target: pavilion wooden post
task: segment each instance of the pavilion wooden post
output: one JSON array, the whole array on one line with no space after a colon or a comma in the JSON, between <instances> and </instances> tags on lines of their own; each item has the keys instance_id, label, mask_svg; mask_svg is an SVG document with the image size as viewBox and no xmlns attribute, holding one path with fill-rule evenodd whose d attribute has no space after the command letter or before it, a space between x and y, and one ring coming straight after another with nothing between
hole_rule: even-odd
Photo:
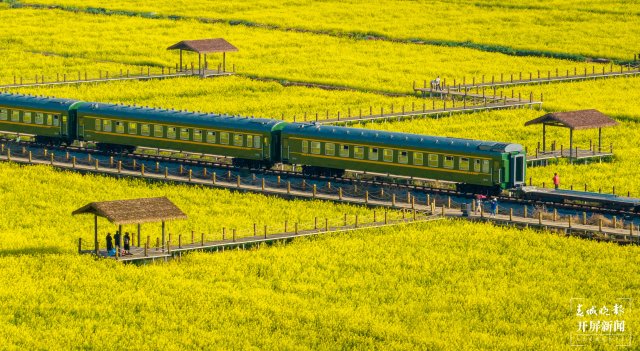
<instances>
[{"instance_id":1,"label":"pavilion wooden post","mask_svg":"<svg viewBox=\"0 0 640 351\"><path fill-rule=\"evenodd\" d=\"M201 76L203 75L202 66L202 54L200 53L198 53L198 61L199 75Z\"/></svg>"},{"instance_id":2,"label":"pavilion wooden post","mask_svg":"<svg viewBox=\"0 0 640 351\"><path fill-rule=\"evenodd\" d=\"M141 225L139 222L137 225L137 242L139 248L141 245Z\"/></svg>"},{"instance_id":3,"label":"pavilion wooden post","mask_svg":"<svg viewBox=\"0 0 640 351\"><path fill-rule=\"evenodd\" d=\"M164 252L165 235L165 229L166 227L164 219L162 222L162 240L163 246L162 251Z\"/></svg>"},{"instance_id":4,"label":"pavilion wooden post","mask_svg":"<svg viewBox=\"0 0 640 351\"><path fill-rule=\"evenodd\" d=\"M602 127L598 128L598 152L601 153L602 137Z\"/></svg>"},{"instance_id":5,"label":"pavilion wooden post","mask_svg":"<svg viewBox=\"0 0 640 351\"><path fill-rule=\"evenodd\" d=\"M181 49L179 50L180 56L180 66L179 71L182 72L183 66L183 50Z\"/></svg>"},{"instance_id":6,"label":"pavilion wooden post","mask_svg":"<svg viewBox=\"0 0 640 351\"><path fill-rule=\"evenodd\" d=\"M573 152L573 128L569 128L570 132L570 137L569 154L569 159L570 163L572 162Z\"/></svg>"},{"instance_id":7,"label":"pavilion wooden post","mask_svg":"<svg viewBox=\"0 0 640 351\"><path fill-rule=\"evenodd\" d=\"M226 52L223 52L223 72L226 72Z\"/></svg>"},{"instance_id":8,"label":"pavilion wooden post","mask_svg":"<svg viewBox=\"0 0 640 351\"><path fill-rule=\"evenodd\" d=\"M118 246L118 252L123 246L123 244L124 238L122 234L122 225L120 224L118 228L118 232L120 240L120 242Z\"/></svg>"},{"instance_id":9,"label":"pavilion wooden post","mask_svg":"<svg viewBox=\"0 0 640 351\"><path fill-rule=\"evenodd\" d=\"M99 248L98 241L98 218L97 214L94 214L94 236L95 234L94 246L95 254L98 255Z\"/></svg>"},{"instance_id":10,"label":"pavilion wooden post","mask_svg":"<svg viewBox=\"0 0 640 351\"><path fill-rule=\"evenodd\" d=\"M546 152L546 125L547 124L543 123L543 152Z\"/></svg>"}]
</instances>

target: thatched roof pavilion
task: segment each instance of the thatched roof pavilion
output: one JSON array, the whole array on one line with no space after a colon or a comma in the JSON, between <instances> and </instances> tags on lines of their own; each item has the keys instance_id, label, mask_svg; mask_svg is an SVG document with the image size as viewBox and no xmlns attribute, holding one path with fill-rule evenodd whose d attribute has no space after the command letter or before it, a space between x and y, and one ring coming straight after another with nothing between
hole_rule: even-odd
<instances>
[{"instance_id":1,"label":"thatched roof pavilion","mask_svg":"<svg viewBox=\"0 0 640 351\"><path fill-rule=\"evenodd\" d=\"M549 113L535 119L526 122L524 126L539 124L543 124L543 152L546 152L546 126L554 126L568 128L570 129L570 158L573 147L573 130L580 130L598 128L599 139L598 144L598 150L601 151L602 139L601 129L604 127L617 126L618 122L603 114L597 110L593 109L588 110L584 110L564 112L557 112Z\"/></svg>"},{"instance_id":2,"label":"thatched roof pavilion","mask_svg":"<svg viewBox=\"0 0 640 351\"><path fill-rule=\"evenodd\" d=\"M168 199L165 197L158 197L156 198L147 198L98 202L92 202L72 212L72 215L87 214L93 214L95 226L95 246L96 254L98 251L98 225L97 221L98 217L102 217L119 226L120 234L122 231L122 225L127 224L138 224L138 242L140 242L140 224L152 222L162 222L162 236L163 244L165 241L165 221L188 219L187 215Z\"/></svg>"}]
</instances>

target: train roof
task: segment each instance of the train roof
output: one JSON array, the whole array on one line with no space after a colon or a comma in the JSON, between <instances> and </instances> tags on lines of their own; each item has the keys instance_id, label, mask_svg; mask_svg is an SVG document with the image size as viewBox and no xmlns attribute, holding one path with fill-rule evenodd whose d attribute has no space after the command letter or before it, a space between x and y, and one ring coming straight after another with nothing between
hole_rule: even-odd
<instances>
[{"instance_id":1,"label":"train roof","mask_svg":"<svg viewBox=\"0 0 640 351\"><path fill-rule=\"evenodd\" d=\"M60 112L67 111L74 104L78 102L78 100L40 96L22 94L6 93L0 93L0 106L14 107L27 109L31 109Z\"/></svg>"},{"instance_id":2,"label":"train roof","mask_svg":"<svg viewBox=\"0 0 640 351\"><path fill-rule=\"evenodd\" d=\"M115 119L120 118L146 121L150 123L183 124L194 126L235 130L239 129L256 132L269 132L276 126L284 122L276 120L235 116L223 114L216 114L175 110L118 104L98 103L86 103L77 109L79 113L98 117L111 118Z\"/></svg>"},{"instance_id":3,"label":"train roof","mask_svg":"<svg viewBox=\"0 0 640 351\"><path fill-rule=\"evenodd\" d=\"M284 127L282 132L293 136L323 139L331 139L351 142L352 143L361 143L385 145L401 148L424 148L445 151L465 153L486 154L520 152L524 151L522 145L518 144L445 137L432 136L395 132L379 131L359 128L355 128L332 126L325 126L312 123L293 123Z\"/></svg>"}]
</instances>

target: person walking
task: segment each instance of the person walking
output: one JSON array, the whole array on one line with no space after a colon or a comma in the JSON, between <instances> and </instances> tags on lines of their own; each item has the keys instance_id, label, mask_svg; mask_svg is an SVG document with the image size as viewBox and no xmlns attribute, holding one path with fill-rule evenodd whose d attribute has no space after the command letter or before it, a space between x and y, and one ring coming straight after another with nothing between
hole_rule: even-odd
<instances>
[{"instance_id":1,"label":"person walking","mask_svg":"<svg viewBox=\"0 0 640 351\"><path fill-rule=\"evenodd\" d=\"M438 75L437 78L435 80L435 90L439 90L441 91L442 89L440 83L440 78Z\"/></svg>"},{"instance_id":2,"label":"person walking","mask_svg":"<svg viewBox=\"0 0 640 351\"><path fill-rule=\"evenodd\" d=\"M491 201L491 216L495 218L497 214L498 204L497 200L494 196Z\"/></svg>"},{"instance_id":3,"label":"person walking","mask_svg":"<svg viewBox=\"0 0 640 351\"><path fill-rule=\"evenodd\" d=\"M130 237L128 232L126 232L123 239L123 244L125 253L130 254Z\"/></svg>"},{"instance_id":4,"label":"person walking","mask_svg":"<svg viewBox=\"0 0 640 351\"><path fill-rule=\"evenodd\" d=\"M559 189L560 182L560 178L558 174L559 173L554 173L553 181L554 187L556 190Z\"/></svg>"},{"instance_id":5,"label":"person walking","mask_svg":"<svg viewBox=\"0 0 640 351\"><path fill-rule=\"evenodd\" d=\"M112 237L110 233L108 233L106 237L106 241L107 255L109 255L109 256L115 253L113 249L113 241Z\"/></svg>"},{"instance_id":6,"label":"person walking","mask_svg":"<svg viewBox=\"0 0 640 351\"><path fill-rule=\"evenodd\" d=\"M482 210L483 200L485 197L486 196L480 194L476 196L476 204L475 213L477 214L481 212Z\"/></svg>"}]
</instances>

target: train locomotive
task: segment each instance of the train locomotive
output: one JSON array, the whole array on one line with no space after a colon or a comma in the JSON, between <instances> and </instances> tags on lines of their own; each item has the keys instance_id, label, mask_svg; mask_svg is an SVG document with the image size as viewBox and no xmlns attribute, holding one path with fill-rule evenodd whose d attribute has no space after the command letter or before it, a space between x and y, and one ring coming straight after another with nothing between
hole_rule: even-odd
<instances>
[{"instance_id":1,"label":"train locomotive","mask_svg":"<svg viewBox=\"0 0 640 351\"><path fill-rule=\"evenodd\" d=\"M137 147L158 148L231 157L236 166L269 168L277 164L299 165L308 174L341 175L347 170L452 182L456 183L459 190L470 192L494 193L524 185L526 169L525 153L521 145L516 144L390 132L335 126L323 126L312 123L290 123L277 120L192 112L34 96L29 95L2 93L0 97L0 131L31 135L40 143L69 144L75 141L95 143L97 148L109 151L132 151Z\"/></svg>"}]
</instances>

